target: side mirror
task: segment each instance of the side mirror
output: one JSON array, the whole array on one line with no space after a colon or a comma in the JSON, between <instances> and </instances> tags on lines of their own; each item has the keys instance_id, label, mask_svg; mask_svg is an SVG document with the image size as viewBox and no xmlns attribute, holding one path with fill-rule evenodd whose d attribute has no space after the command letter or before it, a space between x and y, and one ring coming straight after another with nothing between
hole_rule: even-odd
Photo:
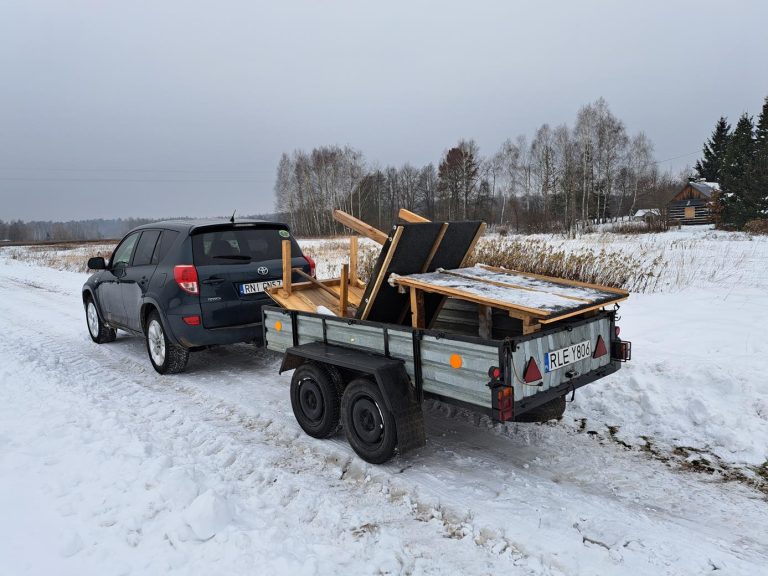
<instances>
[{"instance_id":1,"label":"side mirror","mask_svg":"<svg viewBox=\"0 0 768 576\"><path fill-rule=\"evenodd\" d=\"M88 260L87 265L88 269L97 270L102 270L106 269L106 263L104 257L93 257Z\"/></svg>"}]
</instances>

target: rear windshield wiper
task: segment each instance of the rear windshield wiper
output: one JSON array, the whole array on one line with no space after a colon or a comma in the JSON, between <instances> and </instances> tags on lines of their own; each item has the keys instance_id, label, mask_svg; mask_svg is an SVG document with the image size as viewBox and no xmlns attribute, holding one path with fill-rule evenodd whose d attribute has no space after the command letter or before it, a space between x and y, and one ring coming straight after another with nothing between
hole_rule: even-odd
<instances>
[{"instance_id":1,"label":"rear windshield wiper","mask_svg":"<svg viewBox=\"0 0 768 576\"><path fill-rule=\"evenodd\" d=\"M216 255L211 258L218 259L230 259L235 260L250 261L251 257L247 255L228 254L230 255Z\"/></svg>"}]
</instances>

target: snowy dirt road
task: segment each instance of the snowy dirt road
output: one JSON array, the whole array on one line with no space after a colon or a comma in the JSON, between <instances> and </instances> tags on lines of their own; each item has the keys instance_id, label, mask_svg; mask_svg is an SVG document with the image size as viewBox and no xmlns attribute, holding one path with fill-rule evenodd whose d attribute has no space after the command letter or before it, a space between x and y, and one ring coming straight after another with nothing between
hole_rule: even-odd
<instances>
[{"instance_id":1,"label":"snowy dirt road","mask_svg":"<svg viewBox=\"0 0 768 576\"><path fill-rule=\"evenodd\" d=\"M293 419L288 398L289 375L277 376L276 357L245 345L211 350L193 355L186 374L162 377L151 370L142 340L121 335L114 344L98 346L88 338L79 293L85 275L0 260L0 575L37 574L485 574L703 574L758 574L768 563L768 506L763 493L739 483L678 469L637 450L627 450L603 433L581 433L573 418L587 413L579 405L559 425L495 425L486 419L432 402L426 407L428 446L383 466L369 466L356 457L341 436L322 442L304 436ZM643 377L643 369L629 368L616 378ZM616 387L618 380L594 386Z\"/></svg>"}]
</instances>

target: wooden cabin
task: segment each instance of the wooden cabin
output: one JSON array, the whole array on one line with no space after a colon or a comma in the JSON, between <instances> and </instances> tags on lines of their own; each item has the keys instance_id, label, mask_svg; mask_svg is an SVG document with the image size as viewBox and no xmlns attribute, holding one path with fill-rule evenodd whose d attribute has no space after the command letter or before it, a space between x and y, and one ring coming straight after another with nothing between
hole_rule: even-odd
<instances>
[{"instance_id":1,"label":"wooden cabin","mask_svg":"<svg viewBox=\"0 0 768 576\"><path fill-rule=\"evenodd\" d=\"M718 183L697 180L688 182L672 199L666 208L669 224L707 224L713 222L713 218L711 206L715 192L720 190Z\"/></svg>"}]
</instances>

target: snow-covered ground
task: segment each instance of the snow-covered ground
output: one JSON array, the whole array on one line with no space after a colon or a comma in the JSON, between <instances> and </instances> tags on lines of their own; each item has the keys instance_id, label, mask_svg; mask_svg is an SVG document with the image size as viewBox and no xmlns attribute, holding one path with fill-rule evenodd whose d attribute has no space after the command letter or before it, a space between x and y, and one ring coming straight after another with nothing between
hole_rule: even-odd
<instances>
[{"instance_id":1,"label":"snow-covered ground","mask_svg":"<svg viewBox=\"0 0 768 576\"><path fill-rule=\"evenodd\" d=\"M579 391L561 423L499 425L479 416L436 403L426 405L427 447L380 467L360 462L340 435L324 442L304 436L292 416L288 394L289 374L277 375L277 357L242 344L193 354L186 374L160 377L151 369L142 340L121 335L115 343L97 346L88 337L79 293L85 274L53 269L49 258L27 263L0 249L0 574L329 574L679 574L760 574L768 563L768 507L764 475L768 452L768 241L698 229L648 236L593 235L574 240L546 239L574 250L603 246L615 251L641 247L649 259L663 254L665 279L652 293L633 295L621 309L622 336L633 341L633 361L615 375Z\"/></svg>"}]
</instances>

